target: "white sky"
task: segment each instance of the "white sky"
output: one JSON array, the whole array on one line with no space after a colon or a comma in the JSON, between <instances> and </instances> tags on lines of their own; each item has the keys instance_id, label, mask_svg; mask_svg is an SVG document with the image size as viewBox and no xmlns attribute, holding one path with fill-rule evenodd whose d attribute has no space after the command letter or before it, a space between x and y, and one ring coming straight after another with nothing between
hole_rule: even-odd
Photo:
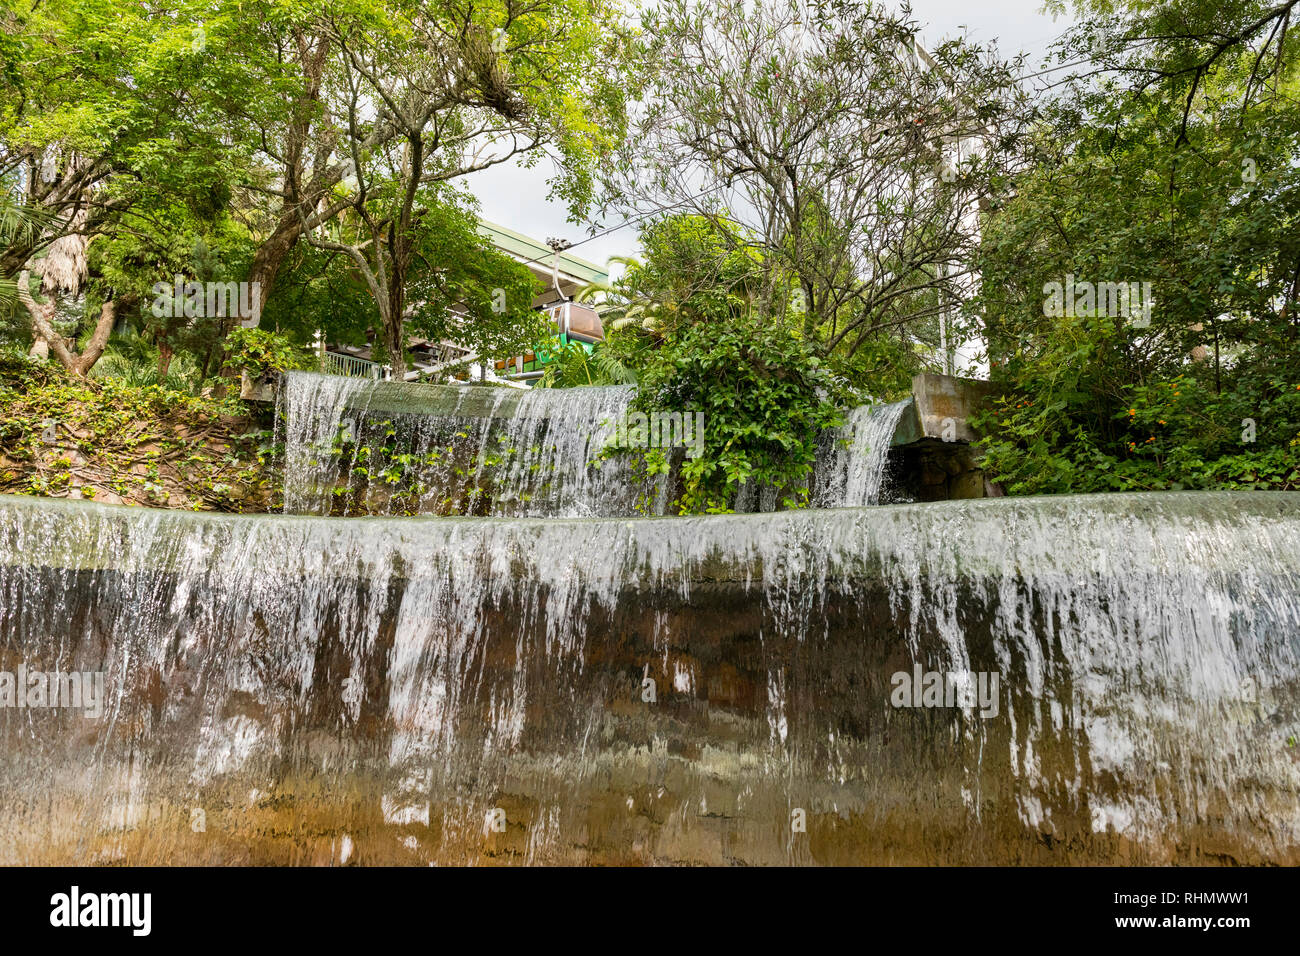
<instances>
[{"instance_id":1,"label":"white sky","mask_svg":"<svg viewBox=\"0 0 1300 956\"><path fill-rule=\"evenodd\" d=\"M1073 17L1068 14L1058 20L1042 12L1042 0L982 0L976 3L965 0L912 0L912 17L923 25L922 42L931 47L944 39L964 34L978 44L996 44L1002 55L1009 58L1019 52L1030 53L1028 64L1035 69L1046 53L1049 43L1067 29ZM564 204L548 202L546 180L554 173L550 159L544 159L529 171L508 163L472 176L470 186L480 200L482 217L543 241L550 237L560 237L575 243L588 237L588 224L569 224ZM629 226L601 238L586 242L572 252L603 267L610 255L637 255L637 227ZM619 219L605 225L616 225Z\"/></svg>"}]
</instances>

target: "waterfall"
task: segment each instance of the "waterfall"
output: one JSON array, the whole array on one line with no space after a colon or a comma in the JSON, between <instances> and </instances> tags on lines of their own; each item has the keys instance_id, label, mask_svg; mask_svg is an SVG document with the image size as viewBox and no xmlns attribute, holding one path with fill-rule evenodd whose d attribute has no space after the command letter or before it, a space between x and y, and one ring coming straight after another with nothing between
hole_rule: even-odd
<instances>
[{"instance_id":1,"label":"waterfall","mask_svg":"<svg viewBox=\"0 0 1300 956\"><path fill-rule=\"evenodd\" d=\"M814 507L837 507L871 505L879 503L882 496L888 455L893 437L902 416L910 404L910 399L901 402L860 406L849 410L844 424L823 436L814 473Z\"/></svg>"},{"instance_id":2,"label":"waterfall","mask_svg":"<svg viewBox=\"0 0 1300 956\"><path fill-rule=\"evenodd\" d=\"M480 514L561 517L662 513L668 504L666 479L639 480L625 459L597 460L634 395L630 386L591 387L560 390L438 386L416 383L381 382L291 371L285 378L280 416L286 455L285 512L297 514ZM363 485L363 500L349 492ZM359 472L368 472L369 482L357 481Z\"/></svg>"},{"instance_id":3,"label":"waterfall","mask_svg":"<svg viewBox=\"0 0 1300 956\"><path fill-rule=\"evenodd\" d=\"M671 495L668 475L648 480L633 473L629 458L598 459L635 394L631 386L517 390L502 388L433 386L294 372L285 375L279 419L286 452L284 510L290 514L478 514L549 517L606 517L666 513ZM851 408L843 426L822 436L813 476L814 506L837 507L877 504L881 500L891 439L909 402ZM776 490L744 487L735 502L736 512L769 512L778 509ZM369 472L370 482L358 481L358 472Z\"/></svg>"},{"instance_id":4,"label":"waterfall","mask_svg":"<svg viewBox=\"0 0 1300 956\"><path fill-rule=\"evenodd\" d=\"M334 518L189 514L31 498L0 498L0 672L102 674L107 704L96 719L70 706L13 705L13 681L0 674L0 863L344 863L410 863L1300 863L1300 496L1244 492L1001 499L673 519ZM925 708L896 700L900 680L933 673L960 681L997 675L996 693L978 706L962 695Z\"/></svg>"},{"instance_id":5,"label":"waterfall","mask_svg":"<svg viewBox=\"0 0 1300 956\"><path fill-rule=\"evenodd\" d=\"M339 436L349 406L372 385L369 379L299 372L291 372L284 375L277 424L283 431L282 437L285 448L284 509L286 513L328 513L332 505L330 493L338 467L332 453L334 440Z\"/></svg>"}]
</instances>

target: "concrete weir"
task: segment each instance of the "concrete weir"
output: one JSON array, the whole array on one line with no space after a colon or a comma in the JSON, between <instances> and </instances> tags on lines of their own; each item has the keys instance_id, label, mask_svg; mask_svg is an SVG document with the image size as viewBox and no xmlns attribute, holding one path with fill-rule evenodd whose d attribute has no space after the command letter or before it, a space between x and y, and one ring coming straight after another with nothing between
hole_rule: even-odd
<instances>
[{"instance_id":1,"label":"concrete weir","mask_svg":"<svg viewBox=\"0 0 1300 956\"><path fill-rule=\"evenodd\" d=\"M510 417L518 413L526 391L497 387L436 385L387 381L374 382L362 379L352 380L354 387L339 391L346 406L363 412L467 419L476 418ZM966 443L973 441L976 436L969 420L991 393L991 385L985 381L928 373L914 377L909 411L899 419L890 443L895 446L909 445L927 439ZM269 380L256 386L246 381L243 397L251 401L278 402L283 386ZM570 394L582 394L591 388L565 389Z\"/></svg>"},{"instance_id":2,"label":"concrete weir","mask_svg":"<svg viewBox=\"0 0 1300 956\"><path fill-rule=\"evenodd\" d=\"M676 473L647 476L638 474L627 457L601 455L608 441L635 416L631 386L520 390L504 388L385 382L297 372L286 375L279 394L280 423L286 446L286 512L332 514L372 513L461 514L544 517L615 516L665 513L678 495ZM914 381L915 396L901 402L848 409L843 426L822 435L809 489L816 507L849 507L892 501L925 501L1000 495L981 470L969 421L988 391L987 383L923 374ZM688 446L703 447L703 416L649 416L650 446L674 448L670 453L679 464ZM736 511L775 511L782 495L776 488L742 488L733 506ZM359 488L357 473L401 474L409 487L381 480ZM659 428L663 417L679 419L672 428Z\"/></svg>"},{"instance_id":3,"label":"concrete weir","mask_svg":"<svg viewBox=\"0 0 1300 956\"><path fill-rule=\"evenodd\" d=\"M102 674L106 703L100 716L43 701L0 707L0 863L1032 863L1300 863L1300 497L1283 493L1184 493L982 500L688 518L514 519L251 517L167 512L28 498L0 498L0 672Z\"/></svg>"}]
</instances>

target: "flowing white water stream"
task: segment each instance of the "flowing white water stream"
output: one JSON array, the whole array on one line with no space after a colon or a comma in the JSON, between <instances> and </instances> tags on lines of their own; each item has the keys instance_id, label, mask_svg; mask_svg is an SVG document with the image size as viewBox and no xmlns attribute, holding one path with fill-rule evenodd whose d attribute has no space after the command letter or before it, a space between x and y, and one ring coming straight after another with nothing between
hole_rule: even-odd
<instances>
[{"instance_id":1,"label":"flowing white water stream","mask_svg":"<svg viewBox=\"0 0 1300 956\"><path fill-rule=\"evenodd\" d=\"M421 513L486 513L519 516L593 516L633 514L639 500L652 514L664 511L665 482L635 482L623 461L596 462L633 396L632 388L620 386L561 390L434 386L412 383L378 382L294 371L285 377L281 415L286 454L285 512L304 514L350 513L346 496L336 506L332 490L363 467L381 476L371 483L385 491L385 471L401 456L404 471L419 487L395 509L390 498L368 502L367 512L391 513L406 509ZM331 442L341 433L358 439L342 447L342 456L330 454ZM483 489L479 497L466 489Z\"/></svg>"},{"instance_id":2,"label":"flowing white water stream","mask_svg":"<svg viewBox=\"0 0 1300 956\"><path fill-rule=\"evenodd\" d=\"M884 489L886 468L890 446L902 416L911 403L907 400L890 404L868 405L850 409L843 426L827 433L820 449L814 480L816 491L813 502L816 507L838 507L880 504Z\"/></svg>"}]
</instances>

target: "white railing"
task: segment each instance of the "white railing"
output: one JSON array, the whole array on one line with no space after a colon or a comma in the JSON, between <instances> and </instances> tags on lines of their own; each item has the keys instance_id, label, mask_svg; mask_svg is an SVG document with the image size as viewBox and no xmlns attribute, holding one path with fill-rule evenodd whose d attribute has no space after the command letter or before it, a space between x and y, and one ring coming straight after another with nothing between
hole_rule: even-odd
<instances>
[{"instance_id":1,"label":"white railing","mask_svg":"<svg viewBox=\"0 0 1300 956\"><path fill-rule=\"evenodd\" d=\"M352 356L331 352L325 352L321 369L323 373L352 377L363 377L377 380L388 379L391 373L388 367L372 361Z\"/></svg>"}]
</instances>

